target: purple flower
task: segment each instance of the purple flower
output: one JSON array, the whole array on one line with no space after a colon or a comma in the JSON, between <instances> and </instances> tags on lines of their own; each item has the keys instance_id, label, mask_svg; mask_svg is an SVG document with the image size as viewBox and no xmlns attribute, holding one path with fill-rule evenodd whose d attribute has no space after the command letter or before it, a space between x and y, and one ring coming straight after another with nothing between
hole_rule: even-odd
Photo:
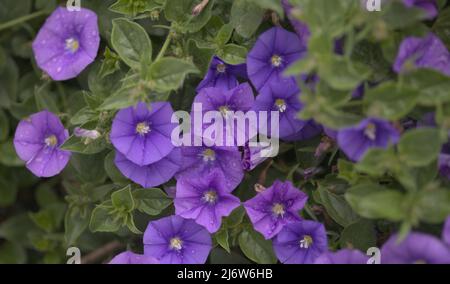
<instances>
[{"instance_id":1,"label":"purple flower","mask_svg":"<svg viewBox=\"0 0 450 284\"><path fill-rule=\"evenodd\" d=\"M358 250L350 249L343 249L336 252L330 252L328 251L324 253L317 258L314 263L317 264L367 264L369 257Z\"/></svg>"},{"instance_id":2,"label":"purple flower","mask_svg":"<svg viewBox=\"0 0 450 284\"><path fill-rule=\"evenodd\" d=\"M304 121L297 118L297 114L303 107L299 99L300 91L296 86L290 83L284 85L278 84L271 84L264 88L256 98L254 105L252 110L257 112L262 111L268 111L267 121L260 121L259 124L266 124L268 132L262 134L271 134L272 130L271 125L271 111L277 111L279 114L279 138L288 141L305 140L313 137L317 135L322 131L321 127L311 120L307 121Z\"/></svg>"},{"instance_id":3,"label":"purple flower","mask_svg":"<svg viewBox=\"0 0 450 284\"><path fill-rule=\"evenodd\" d=\"M421 263L432 264L450 264L450 248L443 242L434 236L422 233L412 232L402 241L398 244L398 235L393 235L383 246L381 252L381 263L386 264L417 264Z\"/></svg>"},{"instance_id":4,"label":"purple flower","mask_svg":"<svg viewBox=\"0 0 450 284\"><path fill-rule=\"evenodd\" d=\"M159 264L159 261L153 257L144 255L137 254L130 251L125 251L115 256L109 263L110 264Z\"/></svg>"},{"instance_id":5,"label":"purple flower","mask_svg":"<svg viewBox=\"0 0 450 284\"><path fill-rule=\"evenodd\" d=\"M14 142L15 149L20 159L26 162L26 167L35 175L39 177L51 177L60 173L65 167L69 161L71 153L60 149L60 146L67 140L69 133L64 127L59 118L53 113L46 111L42 111L32 115L27 119L20 121L15 133Z\"/></svg>"},{"instance_id":6,"label":"purple flower","mask_svg":"<svg viewBox=\"0 0 450 284\"><path fill-rule=\"evenodd\" d=\"M149 223L143 237L144 249L144 255L157 258L161 264L201 264L205 263L212 247L212 241L210 236L206 229L196 223L192 220L184 219L178 216L169 216Z\"/></svg>"},{"instance_id":7,"label":"purple flower","mask_svg":"<svg viewBox=\"0 0 450 284\"><path fill-rule=\"evenodd\" d=\"M100 38L97 21L97 16L93 11L83 8L79 11L70 12L65 8L59 7L48 17L33 43L33 49L36 61L39 67L47 73L53 80L58 81L71 79L77 76L91 63L95 60L99 48Z\"/></svg>"},{"instance_id":8,"label":"purple flower","mask_svg":"<svg viewBox=\"0 0 450 284\"><path fill-rule=\"evenodd\" d=\"M343 129L338 132L337 139L338 144L341 149L351 160L360 161L368 149L375 147L380 148L386 148L391 144L395 144L398 142L400 135L398 131L388 122L377 118L369 118L364 120L355 126Z\"/></svg>"},{"instance_id":9,"label":"purple flower","mask_svg":"<svg viewBox=\"0 0 450 284\"><path fill-rule=\"evenodd\" d=\"M223 132L221 133L222 141L220 141L220 136L218 136L216 132L214 138L224 146L243 146L245 142L252 138L257 132L256 125L250 125L247 120L245 127L245 129L237 123L236 119L237 115L231 115L232 112L237 112L241 111L244 115L251 109L254 103L254 97L252 88L248 83L244 83L229 90L218 88L203 88L194 100L194 104L201 104L202 109L202 113L197 113L193 105L192 112L193 116L202 116L209 111L216 111L220 112L223 118ZM203 129L197 129L193 126L195 135L199 136L203 136L204 132L212 123L203 123ZM225 130L228 124L229 128L231 123L235 133L227 133ZM226 144L227 140L227 137L231 137L228 140L233 144Z\"/></svg>"},{"instance_id":10,"label":"purple flower","mask_svg":"<svg viewBox=\"0 0 450 284\"><path fill-rule=\"evenodd\" d=\"M204 146L187 146L181 147L183 159L183 166L176 176L177 180L183 178L188 178L195 179L202 178L212 172L217 171L222 172L225 178L224 185L230 191L238 186L244 177L244 171L241 164L241 154L237 147L224 147L214 146L210 147Z\"/></svg>"},{"instance_id":11,"label":"purple flower","mask_svg":"<svg viewBox=\"0 0 450 284\"><path fill-rule=\"evenodd\" d=\"M322 223L306 220L296 222L286 225L276 237L273 242L274 251L278 259L285 264L313 264L316 259L323 253L328 250L328 246L326 232Z\"/></svg>"},{"instance_id":12,"label":"purple flower","mask_svg":"<svg viewBox=\"0 0 450 284\"><path fill-rule=\"evenodd\" d=\"M204 88L213 87L220 88L224 90L228 90L236 87L239 83L237 77L247 79L246 68L246 64L232 65L226 63L216 56L214 56L211 61L208 72L205 77L200 83L197 88L197 92Z\"/></svg>"},{"instance_id":13,"label":"purple flower","mask_svg":"<svg viewBox=\"0 0 450 284\"><path fill-rule=\"evenodd\" d=\"M450 180L450 145L449 143L444 145L438 159L438 163L439 171L440 175Z\"/></svg>"},{"instance_id":14,"label":"purple flower","mask_svg":"<svg viewBox=\"0 0 450 284\"><path fill-rule=\"evenodd\" d=\"M165 157L151 164L143 166L140 166L127 159L124 155L117 151L116 150L115 164L121 173L126 177L145 188L149 188L158 186L170 180L178 171L181 167L182 161L181 148L175 148Z\"/></svg>"},{"instance_id":15,"label":"purple flower","mask_svg":"<svg viewBox=\"0 0 450 284\"><path fill-rule=\"evenodd\" d=\"M280 232L285 225L298 221L300 218L298 213L304 206L307 200L307 195L295 187L290 181L283 182L276 180L272 186L261 192L251 199L245 202L244 206L251 221L256 231L260 232L267 239L271 239Z\"/></svg>"},{"instance_id":16,"label":"purple flower","mask_svg":"<svg viewBox=\"0 0 450 284\"><path fill-rule=\"evenodd\" d=\"M170 122L173 114L173 110L169 102L156 102L150 104L150 110L145 103L141 102L135 107L130 107L119 111L113 121L111 132L111 139L112 143L118 152L122 153L126 158L135 164L141 166L148 165L160 160L166 156L172 151L174 147L171 141L171 134L176 125Z\"/></svg>"},{"instance_id":17,"label":"purple flower","mask_svg":"<svg viewBox=\"0 0 450 284\"><path fill-rule=\"evenodd\" d=\"M423 9L427 14L427 19L432 19L436 17L438 13L438 7L436 1L437 0L403 0L403 2L407 7L412 8L410 7L415 7Z\"/></svg>"},{"instance_id":18,"label":"purple flower","mask_svg":"<svg viewBox=\"0 0 450 284\"><path fill-rule=\"evenodd\" d=\"M255 88L259 91L264 87L271 83L280 84L284 84L288 83L295 84L295 77L285 77L283 73L287 66L301 58L305 55L307 49L306 44L294 33L287 31L280 27L274 27L260 35L252 50L248 53L247 62L247 72L249 77Z\"/></svg>"},{"instance_id":19,"label":"purple flower","mask_svg":"<svg viewBox=\"0 0 450 284\"><path fill-rule=\"evenodd\" d=\"M298 20L292 15L292 11L293 7L289 2L288 0L282 0L282 4L284 11L298 36L303 40L301 41L307 42L310 36L310 32L308 26L304 23L302 21Z\"/></svg>"},{"instance_id":20,"label":"purple flower","mask_svg":"<svg viewBox=\"0 0 450 284\"><path fill-rule=\"evenodd\" d=\"M446 245L450 247L450 216L448 216L445 222L442 234L442 238Z\"/></svg>"},{"instance_id":21,"label":"purple flower","mask_svg":"<svg viewBox=\"0 0 450 284\"><path fill-rule=\"evenodd\" d=\"M407 71L414 68L428 68L436 70L450 76L450 54L446 47L438 37L431 33L422 38L414 37L408 37L401 43L395 63L393 67L396 72L400 73L405 70Z\"/></svg>"},{"instance_id":22,"label":"purple flower","mask_svg":"<svg viewBox=\"0 0 450 284\"><path fill-rule=\"evenodd\" d=\"M184 178L177 181L177 186L176 197L174 201L176 215L189 219L194 219L199 224L205 227L211 233L218 231L221 225L221 221L222 217L227 216L237 207L240 205L240 199L229 193L230 191L225 185L225 178L222 173L217 171L199 179Z\"/></svg>"}]
</instances>

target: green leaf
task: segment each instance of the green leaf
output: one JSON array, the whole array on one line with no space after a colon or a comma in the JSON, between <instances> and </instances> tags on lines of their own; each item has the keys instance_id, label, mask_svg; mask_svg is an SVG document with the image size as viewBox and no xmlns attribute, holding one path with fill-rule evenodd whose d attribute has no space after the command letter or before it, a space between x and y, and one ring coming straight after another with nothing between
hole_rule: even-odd
<instances>
[{"instance_id":1,"label":"green leaf","mask_svg":"<svg viewBox=\"0 0 450 284\"><path fill-rule=\"evenodd\" d=\"M360 162L355 165L355 169L360 172L368 174L372 176L376 176L378 177L383 175L390 169L397 164L397 158L393 147L389 147L391 148L385 149L375 148L369 149Z\"/></svg>"},{"instance_id":2,"label":"green leaf","mask_svg":"<svg viewBox=\"0 0 450 284\"><path fill-rule=\"evenodd\" d=\"M138 189L133 191L133 196L136 203L136 208L140 211L149 215L157 215L159 214L172 203L172 200L161 190L157 188L152 188L146 189Z\"/></svg>"},{"instance_id":3,"label":"green leaf","mask_svg":"<svg viewBox=\"0 0 450 284\"><path fill-rule=\"evenodd\" d=\"M283 16L284 13L281 1L277 0L249 0L251 1L258 5L263 9L272 10L276 12L277 12L278 15Z\"/></svg>"},{"instance_id":4,"label":"green leaf","mask_svg":"<svg viewBox=\"0 0 450 284\"><path fill-rule=\"evenodd\" d=\"M237 33L245 38L251 37L256 31L260 25L263 19L264 11L260 6L252 1L244 0L235 0L232 5L231 12L230 24L234 27Z\"/></svg>"},{"instance_id":5,"label":"green leaf","mask_svg":"<svg viewBox=\"0 0 450 284\"><path fill-rule=\"evenodd\" d=\"M368 90L364 97L364 103L368 108L367 112L369 116L381 117L390 120L396 120L401 118L411 112L417 103L417 101L419 94L416 89L405 86L401 87L394 83L389 82Z\"/></svg>"},{"instance_id":6,"label":"green leaf","mask_svg":"<svg viewBox=\"0 0 450 284\"><path fill-rule=\"evenodd\" d=\"M68 246L75 244L77 240L80 236L85 230L89 224L89 220L88 216L83 217L79 209L75 207L72 207L67 210L65 217L64 224L65 228L64 233L65 241Z\"/></svg>"},{"instance_id":7,"label":"green leaf","mask_svg":"<svg viewBox=\"0 0 450 284\"><path fill-rule=\"evenodd\" d=\"M164 12L166 17L169 21L177 23L177 28L183 32L188 32L193 33L198 31L204 27L207 23L211 17L212 13L211 11L214 4L215 0L209 1L206 7L202 11L199 15L193 15L192 11L196 5L200 3L199 1L195 0L166 0L164 8Z\"/></svg>"},{"instance_id":8,"label":"green leaf","mask_svg":"<svg viewBox=\"0 0 450 284\"><path fill-rule=\"evenodd\" d=\"M229 239L228 230L223 228L222 227L214 236L214 237L219 245L223 248L229 253L230 253Z\"/></svg>"},{"instance_id":9,"label":"green leaf","mask_svg":"<svg viewBox=\"0 0 450 284\"><path fill-rule=\"evenodd\" d=\"M218 51L218 56L224 61L229 64L235 65L245 63L247 54L247 50L245 47L234 44L228 44Z\"/></svg>"},{"instance_id":10,"label":"green leaf","mask_svg":"<svg viewBox=\"0 0 450 284\"><path fill-rule=\"evenodd\" d=\"M420 219L428 223L439 224L445 221L450 214L450 190L442 188L426 190L420 192L420 196L418 202L415 207L416 213Z\"/></svg>"},{"instance_id":11,"label":"green leaf","mask_svg":"<svg viewBox=\"0 0 450 284\"><path fill-rule=\"evenodd\" d=\"M105 47L104 57L99 73L99 77L103 78L111 74L112 74L118 70L120 70L120 57L115 53L108 48L110 47Z\"/></svg>"},{"instance_id":12,"label":"green leaf","mask_svg":"<svg viewBox=\"0 0 450 284\"><path fill-rule=\"evenodd\" d=\"M436 160L440 152L441 146L441 140L439 130L432 128L418 128L407 132L403 135L398 145L399 158L408 165L418 167L427 165Z\"/></svg>"},{"instance_id":13,"label":"green leaf","mask_svg":"<svg viewBox=\"0 0 450 284\"><path fill-rule=\"evenodd\" d=\"M120 57L126 64L132 68L137 69L141 68L141 64L148 64L151 62L152 50L152 45L149 36L143 27L125 18L113 19L113 26L111 40L111 44Z\"/></svg>"},{"instance_id":14,"label":"green leaf","mask_svg":"<svg viewBox=\"0 0 450 284\"><path fill-rule=\"evenodd\" d=\"M439 104L445 103L450 101L450 92L448 91L450 88L450 81L448 77L444 74L435 70L429 69L421 69L413 70L413 72L405 74L405 84L411 87L415 88L420 95L417 100L419 104L427 106L433 106Z\"/></svg>"},{"instance_id":15,"label":"green leaf","mask_svg":"<svg viewBox=\"0 0 450 284\"><path fill-rule=\"evenodd\" d=\"M449 40L448 35L450 32L450 7L447 7L447 8L441 11L440 11L439 15L432 28L433 32L446 44L447 48L450 48L450 38Z\"/></svg>"},{"instance_id":16,"label":"green leaf","mask_svg":"<svg viewBox=\"0 0 450 284\"><path fill-rule=\"evenodd\" d=\"M257 232L251 227L247 226L238 237L239 246L246 257L259 264L273 264L277 262L277 259L273 251L272 244L271 240L266 240L261 234Z\"/></svg>"},{"instance_id":17,"label":"green leaf","mask_svg":"<svg viewBox=\"0 0 450 284\"><path fill-rule=\"evenodd\" d=\"M124 211L126 212L130 212L134 210L135 208L135 203L131 190L131 186L129 185L124 188L116 191L115 191L111 196L112 205L118 210L122 212Z\"/></svg>"},{"instance_id":18,"label":"green leaf","mask_svg":"<svg viewBox=\"0 0 450 284\"><path fill-rule=\"evenodd\" d=\"M231 24L226 24L224 25L223 25L215 37L214 42L220 47L225 46L223 45L227 44L231 37L233 32L233 26L232 28Z\"/></svg>"},{"instance_id":19,"label":"green leaf","mask_svg":"<svg viewBox=\"0 0 450 284\"><path fill-rule=\"evenodd\" d=\"M105 154L104 152L95 154L87 155L77 153L73 153L70 160L70 165L75 169L78 174L78 177L82 180L86 182L91 182L102 183L106 178L106 173L103 166Z\"/></svg>"},{"instance_id":20,"label":"green leaf","mask_svg":"<svg viewBox=\"0 0 450 284\"><path fill-rule=\"evenodd\" d=\"M63 203L55 203L50 205L36 213L30 213L30 217L33 222L38 226L44 230L49 233L54 232L59 228L63 219L66 208L66 205Z\"/></svg>"},{"instance_id":21,"label":"green leaf","mask_svg":"<svg viewBox=\"0 0 450 284\"><path fill-rule=\"evenodd\" d=\"M150 79L153 83L154 89L158 92L168 92L180 88L184 82L185 78L188 74L197 73L199 72L197 68L192 64L188 62L175 58L169 57L160 59L152 64L149 71Z\"/></svg>"},{"instance_id":22,"label":"green leaf","mask_svg":"<svg viewBox=\"0 0 450 284\"><path fill-rule=\"evenodd\" d=\"M12 205L16 200L17 190L18 192L17 184L15 183L10 182L7 178L0 175L0 208L2 207L6 207Z\"/></svg>"},{"instance_id":23,"label":"green leaf","mask_svg":"<svg viewBox=\"0 0 450 284\"><path fill-rule=\"evenodd\" d=\"M345 227L341 234L340 242L341 248L355 248L365 252L368 248L376 246L376 233L375 228L373 222L368 220L360 219L360 220Z\"/></svg>"},{"instance_id":24,"label":"green leaf","mask_svg":"<svg viewBox=\"0 0 450 284\"><path fill-rule=\"evenodd\" d=\"M20 213L7 219L0 224L0 237L4 239L24 245L30 243L26 235L30 232L36 230L34 222L30 220L29 214L24 213Z\"/></svg>"},{"instance_id":25,"label":"green leaf","mask_svg":"<svg viewBox=\"0 0 450 284\"><path fill-rule=\"evenodd\" d=\"M226 224L226 227L229 228L234 228L241 224L245 216L246 212L243 206L240 206L236 208L236 209L232 211L230 215L225 218L224 224Z\"/></svg>"},{"instance_id":26,"label":"green leaf","mask_svg":"<svg viewBox=\"0 0 450 284\"><path fill-rule=\"evenodd\" d=\"M334 193L329 190L325 187L320 184L317 190L320 197L320 202L325 208L332 219L342 226L345 227L354 222L359 218L352 209L343 196Z\"/></svg>"},{"instance_id":27,"label":"green leaf","mask_svg":"<svg viewBox=\"0 0 450 284\"><path fill-rule=\"evenodd\" d=\"M115 151L112 151L106 155L104 162L104 167L106 172L108 176L114 183L121 184L126 184L128 183L128 179L122 175L122 174L117 168L114 162L115 156L116 155Z\"/></svg>"},{"instance_id":28,"label":"green leaf","mask_svg":"<svg viewBox=\"0 0 450 284\"><path fill-rule=\"evenodd\" d=\"M9 120L5 112L0 108L0 142L1 142L5 141L8 137L10 128L9 125Z\"/></svg>"},{"instance_id":29,"label":"green leaf","mask_svg":"<svg viewBox=\"0 0 450 284\"><path fill-rule=\"evenodd\" d=\"M27 257L26 253L25 248L14 242L6 242L1 245L0 246L0 264L22 264L26 262Z\"/></svg>"},{"instance_id":30,"label":"green leaf","mask_svg":"<svg viewBox=\"0 0 450 284\"><path fill-rule=\"evenodd\" d=\"M119 0L109 7L111 11L132 17L136 17L138 15L142 13L150 12L154 10L162 7L157 1L153 0Z\"/></svg>"},{"instance_id":31,"label":"green leaf","mask_svg":"<svg viewBox=\"0 0 450 284\"><path fill-rule=\"evenodd\" d=\"M4 164L4 165L13 167L18 166L24 166L24 161L20 160L15 151L13 143L13 141L11 138L5 142L1 143L0 144L0 164Z\"/></svg>"},{"instance_id":32,"label":"green leaf","mask_svg":"<svg viewBox=\"0 0 450 284\"><path fill-rule=\"evenodd\" d=\"M341 56L322 54L321 55L319 67L319 71L320 77L324 79L331 87L337 90L352 90L356 88L363 80L367 78L370 73L368 69L363 65L352 62Z\"/></svg>"},{"instance_id":33,"label":"green leaf","mask_svg":"<svg viewBox=\"0 0 450 284\"><path fill-rule=\"evenodd\" d=\"M345 195L345 197L353 209L361 216L371 219L381 219L383 218L392 221L400 221L404 219L407 211L405 209L405 198L403 194L397 191L387 189L379 185L371 183L361 183L350 188Z\"/></svg>"},{"instance_id":34,"label":"green leaf","mask_svg":"<svg viewBox=\"0 0 450 284\"><path fill-rule=\"evenodd\" d=\"M106 201L100 205L96 206L92 213L89 225L90 230L93 232L116 232L121 226L121 219L111 213L112 209L113 209L111 201Z\"/></svg>"}]
</instances>

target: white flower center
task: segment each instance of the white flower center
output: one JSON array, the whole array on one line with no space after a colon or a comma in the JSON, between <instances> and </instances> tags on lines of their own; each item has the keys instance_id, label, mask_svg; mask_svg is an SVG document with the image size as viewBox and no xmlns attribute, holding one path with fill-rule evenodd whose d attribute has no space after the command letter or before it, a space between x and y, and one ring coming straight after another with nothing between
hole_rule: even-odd
<instances>
[{"instance_id":1,"label":"white flower center","mask_svg":"<svg viewBox=\"0 0 450 284\"><path fill-rule=\"evenodd\" d=\"M46 145L49 147L53 147L57 145L58 141L57 137L54 135L52 135L44 139Z\"/></svg>"},{"instance_id":2,"label":"white flower center","mask_svg":"<svg viewBox=\"0 0 450 284\"><path fill-rule=\"evenodd\" d=\"M67 38L65 42L65 46L66 50L67 50L72 53L76 53L78 50L80 46L79 43L79 41L73 38Z\"/></svg>"},{"instance_id":3,"label":"white flower center","mask_svg":"<svg viewBox=\"0 0 450 284\"><path fill-rule=\"evenodd\" d=\"M136 129L136 133L141 134L139 135L144 135L150 132L150 128L148 124L145 122L141 122L137 124Z\"/></svg>"},{"instance_id":4,"label":"white flower center","mask_svg":"<svg viewBox=\"0 0 450 284\"><path fill-rule=\"evenodd\" d=\"M375 140L376 138L376 125L373 123L368 123L364 131L364 135L370 139L371 140Z\"/></svg>"},{"instance_id":5,"label":"white flower center","mask_svg":"<svg viewBox=\"0 0 450 284\"><path fill-rule=\"evenodd\" d=\"M170 247L173 251L174 250L178 251L182 249L183 242L182 241L179 237L175 237L171 239L170 240Z\"/></svg>"},{"instance_id":6,"label":"white flower center","mask_svg":"<svg viewBox=\"0 0 450 284\"><path fill-rule=\"evenodd\" d=\"M285 213L285 208L283 204L279 203L275 203L274 205L273 203L272 212L277 216L281 216L282 218Z\"/></svg>"},{"instance_id":7,"label":"white flower center","mask_svg":"<svg viewBox=\"0 0 450 284\"><path fill-rule=\"evenodd\" d=\"M205 192L202 198L205 202L209 203L213 204L212 203L216 202L216 201L218 197L217 192L213 190L208 190L210 191Z\"/></svg>"},{"instance_id":8,"label":"white flower center","mask_svg":"<svg viewBox=\"0 0 450 284\"><path fill-rule=\"evenodd\" d=\"M313 240L311 236L307 235L305 235L302 240L299 241L299 244L300 248L304 248L307 249L313 244Z\"/></svg>"},{"instance_id":9,"label":"white flower center","mask_svg":"<svg viewBox=\"0 0 450 284\"><path fill-rule=\"evenodd\" d=\"M275 101L275 105L278 110L282 113L286 111L287 107L286 102L282 99L278 99Z\"/></svg>"},{"instance_id":10,"label":"white flower center","mask_svg":"<svg viewBox=\"0 0 450 284\"><path fill-rule=\"evenodd\" d=\"M276 67L280 67L283 61L282 57L281 57L278 55L273 55L271 58L271 60L272 66Z\"/></svg>"},{"instance_id":11,"label":"white flower center","mask_svg":"<svg viewBox=\"0 0 450 284\"><path fill-rule=\"evenodd\" d=\"M204 150L202 154L203 160L204 162L215 161L216 157L216 156L215 152L211 149L208 149Z\"/></svg>"},{"instance_id":12,"label":"white flower center","mask_svg":"<svg viewBox=\"0 0 450 284\"><path fill-rule=\"evenodd\" d=\"M222 73L224 73L226 70L226 65L222 63L220 65L219 63L216 67L217 72Z\"/></svg>"}]
</instances>

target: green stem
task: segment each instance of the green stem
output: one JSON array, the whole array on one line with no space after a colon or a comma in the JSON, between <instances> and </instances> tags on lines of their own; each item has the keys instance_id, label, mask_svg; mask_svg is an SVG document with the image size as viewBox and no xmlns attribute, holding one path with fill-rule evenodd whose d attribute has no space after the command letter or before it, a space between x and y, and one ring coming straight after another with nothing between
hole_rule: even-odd
<instances>
[{"instance_id":1,"label":"green stem","mask_svg":"<svg viewBox=\"0 0 450 284\"><path fill-rule=\"evenodd\" d=\"M47 11L43 10L42 11L38 11L34 13L18 18L2 24L0 24L0 31L4 30L23 23L35 18L42 16L47 14Z\"/></svg>"},{"instance_id":2,"label":"green stem","mask_svg":"<svg viewBox=\"0 0 450 284\"><path fill-rule=\"evenodd\" d=\"M170 31L162 47L155 60L155 62L162 58L165 54L171 42L172 36L172 32Z\"/></svg>"}]
</instances>

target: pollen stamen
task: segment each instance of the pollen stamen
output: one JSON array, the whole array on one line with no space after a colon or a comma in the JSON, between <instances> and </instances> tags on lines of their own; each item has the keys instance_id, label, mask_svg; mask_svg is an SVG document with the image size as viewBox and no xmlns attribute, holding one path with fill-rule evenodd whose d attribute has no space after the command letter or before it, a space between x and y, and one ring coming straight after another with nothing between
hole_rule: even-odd
<instances>
[{"instance_id":1,"label":"pollen stamen","mask_svg":"<svg viewBox=\"0 0 450 284\"><path fill-rule=\"evenodd\" d=\"M53 147L57 145L58 141L57 137L55 135L51 135L46 138L45 139L45 144L49 147Z\"/></svg>"},{"instance_id":2,"label":"pollen stamen","mask_svg":"<svg viewBox=\"0 0 450 284\"><path fill-rule=\"evenodd\" d=\"M205 150L204 150L202 154L203 160L205 162L215 161L216 157L215 152L211 149L207 149Z\"/></svg>"},{"instance_id":3,"label":"pollen stamen","mask_svg":"<svg viewBox=\"0 0 450 284\"><path fill-rule=\"evenodd\" d=\"M173 251L174 250L178 251L182 249L183 242L179 237L175 237L171 239L170 240L170 247Z\"/></svg>"},{"instance_id":4,"label":"pollen stamen","mask_svg":"<svg viewBox=\"0 0 450 284\"><path fill-rule=\"evenodd\" d=\"M300 248L304 248L307 249L313 244L313 240L311 236L307 235L305 235L302 240L300 240L299 244Z\"/></svg>"},{"instance_id":5,"label":"pollen stamen","mask_svg":"<svg viewBox=\"0 0 450 284\"><path fill-rule=\"evenodd\" d=\"M217 72L222 73L224 73L226 70L226 65L222 63L220 65L219 63L216 67Z\"/></svg>"},{"instance_id":6,"label":"pollen stamen","mask_svg":"<svg viewBox=\"0 0 450 284\"><path fill-rule=\"evenodd\" d=\"M369 138L371 140L375 140L376 138L376 125L373 123L368 123L364 131L365 136Z\"/></svg>"},{"instance_id":7,"label":"pollen stamen","mask_svg":"<svg viewBox=\"0 0 450 284\"><path fill-rule=\"evenodd\" d=\"M275 203L272 208L272 212L277 216L279 216L283 217L285 213L285 208L283 204L279 203Z\"/></svg>"},{"instance_id":8,"label":"pollen stamen","mask_svg":"<svg viewBox=\"0 0 450 284\"><path fill-rule=\"evenodd\" d=\"M72 53L76 53L78 50L80 46L79 41L73 38L68 38L70 39L66 39L65 44L66 50L70 51Z\"/></svg>"},{"instance_id":9,"label":"pollen stamen","mask_svg":"<svg viewBox=\"0 0 450 284\"><path fill-rule=\"evenodd\" d=\"M136 133L141 134L139 135L144 135L150 132L150 128L148 124L145 122L141 122L137 124L136 129Z\"/></svg>"},{"instance_id":10,"label":"pollen stamen","mask_svg":"<svg viewBox=\"0 0 450 284\"><path fill-rule=\"evenodd\" d=\"M275 105L278 110L282 113L286 111L287 107L286 102L282 99L278 99L275 101Z\"/></svg>"},{"instance_id":11,"label":"pollen stamen","mask_svg":"<svg viewBox=\"0 0 450 284\"><path fill-rule=\"evenodd\" d=\"M217 192L214 190L207 190L209 191L205 192L202 198L205 202L210 203L215 203L218 197Z\"/></svg>"},{"instance_id":12,"label":"pollen stamen","mask_svg":"<svg viewBox=\"0 0 450 284\"><path fill-rule=\"evenodd\" d=\"M283 61L282 57L281 57L278 55L273 55L271 58L271 60L272 66L276 67L280 67Z\"/></svg>"}]
</instances>

